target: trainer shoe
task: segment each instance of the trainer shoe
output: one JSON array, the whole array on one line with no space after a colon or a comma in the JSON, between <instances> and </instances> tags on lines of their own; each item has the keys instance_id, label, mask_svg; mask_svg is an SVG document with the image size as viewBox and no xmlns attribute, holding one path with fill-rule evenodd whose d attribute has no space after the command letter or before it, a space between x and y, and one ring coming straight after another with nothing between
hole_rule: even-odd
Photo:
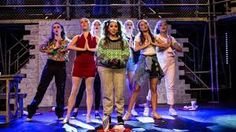
<instances>
[{"instance_id":1,"label":"trainer shoe","mask_svg":"<svg viewBox=\"0 0 236 132\"><path fill-rule=\"evenodd\" d=\"M169 115L173 116L177 116L177 113L175 109L171 108L169 108Z\"/></svg>"},{"instance_id":2,"label":"trainer shoe","mask_svg":"<svg viewBox=\"0 0 236 132\"><path fill-rule=\"evenodd\" d=\"M101 117L98 111L95 111L95 119L100 119Z\"/></svg>"},{"instance_id":3,"label":"trainer shoe","mask_svg":"<svg viewBox=\"0 0 236 132\"><path fill-rule=\"evenodd\" d=\"M143 112L143 116L149 116L149 108L147 107L145 107Z\"/></svg>"},{"instance_id":4,"label":"trainer shoe","mask_svg":"<svg viewBox=\"0 0 236 132\"><path fill-rule=\"evenodd\" d=\"M103 122L103 127L104 131L108 131L108 130L110 126L110 116L106 115L103 117L103 119L102 124Z\"/></svg>"},{"instance_id":5,"label":"trainer shoe","mask_svg":"<svg viewBox=\"0 0 236 132\"><path fill-rule=\"evenodd\" d=\"M137 117L138 115L137 111L134 109L131 110L131 115Z\"/></svg>"},{"instance_id":6,"label":"trainer shoe","mask_svg":"<svg viewBox=\"0 0 236 132\"><path fill-rule=\"evenodd\" d=\"M117 121L118 125L124 125L124 119L123 121L122 116L117 116Z\"/></svg>"}]
</instances>

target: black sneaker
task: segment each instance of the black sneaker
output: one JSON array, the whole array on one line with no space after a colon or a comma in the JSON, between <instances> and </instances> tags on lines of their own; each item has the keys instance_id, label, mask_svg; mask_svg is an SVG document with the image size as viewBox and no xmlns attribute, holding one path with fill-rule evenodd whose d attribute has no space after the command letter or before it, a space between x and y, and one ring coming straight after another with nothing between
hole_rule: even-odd
<instances>
[{"instance_id":1,"label":"black sneaker","mask_svg":"<svg viewBox=\"0 0 236 132\"><path fill-rule=\"evenodd\" d=\"M117 116L117 119L118 125L124 125L124 119L123 121L122 116Z\"/></svg>"},{"instance_id":2,"label":"black sneaker","mask_svg":"<svg viewBox=\"0 0 236 132\"><path fill-rule=\"evenodd\" d=\"M99 112L96 111L95 114L95 119L100 119L101 118Z\"/></svg>"},{"instance_id":3,"label":"black sneaker","mask_svg":"<svg viewBox=\"0 0 236 132\"><path fill-rule=\"evenodd\" d=\"M59 108L60 107L56 107L55 110L55 114L57 115L58 119L62 118L63 117L64 111L63 107ZM62 119L62 120L63 120L64 119Z\"/></svg>"},{"instance_id":4,"label":"black sneaker","mask_svg":"<svg viewBox=\"0 0 236 132\"><path fill-rule=\"evenodd\" d=\"M36 113L36 109L38 109L33 107L34 106L28 105L27 108L28 113L27 117L27 121L28 119L30 121L35 113Z\"/></svg>"}]
</instances>

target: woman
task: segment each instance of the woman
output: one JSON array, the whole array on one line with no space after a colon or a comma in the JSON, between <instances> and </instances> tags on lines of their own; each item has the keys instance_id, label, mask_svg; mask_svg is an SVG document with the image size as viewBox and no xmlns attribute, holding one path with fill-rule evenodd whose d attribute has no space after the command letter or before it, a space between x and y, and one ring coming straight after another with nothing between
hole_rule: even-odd
<instances>
[{"instance_id":1,"label":"woman","mask_svg":"<svg viewBox=\"0 0 236 132\"><path fill-rule=\"evenodd\" d=\"M77 35L73 38L71 43L69 44L68 49L76 51L76 55L74 63L72 79L72 88L70 96L68 102L68 107L66 117L63 122L66 123L69 121L71 112L74 106L76 97L81 83L82 79L85 79L86 87L86 98L87 108L86 121L87 123L91 122L91 111L93 100L93 93L92 88L93 90L94 79L96 72L96 67L94 58L94 54L96 50L96 37L92 36L90 32L89 31L90 21L86 18L82 18L80 21L80 25L83 32L81 35Z\"/></svg>"},{"instance_id":2,"label":"woman","mask_svg":"<svg viewBox=\"0 0 236 132\"><path fill-rule=\"evenodd\" d=\"M152 115L154 119L161 119L161 116L156 112L157 104L157 84L163 76L163 72L161 69L157 60L155 48L156 48L156 44L155 39L153 35L150 30L148 23L146 20L143 19L138 22L138 26L139 32L137 36L135 38L135 43L134 50L136 51L140 51L141 56L140 56L135 73L133 80L134 82L134 88L130 101L128 108L128 110L123 118L123 119L128 121L131 116L131 111L135 102L137 97L140 90L140 86L141 86L147 78L150 83L150 86L152 98Z\"/></svg>"},{"instance_id":3,"label":"woman","mask_svg":"<svg viewBox=\"0 0 236 132\"><path fill-rule=\"evenodd\" d=\"M130 92L131 90L132 92L133 77L135 69L136 69L138 58L140 54L140 52L138 51L135 52L134 49L134 36L133 32L134 28L134 24L132 20L126 20L124 24L125 30L125 35L128 40L130 49L130 55L127 65L127 74ZM134 116L138 116L138 114L135 110L135 103L131 111L131 114Z\"/></svg>"},{"instance_id":4,"label":"woman","mask_svg":"<svg viewBox=\"0 0 236 132\"><path fill-rule=\"evenodd\" d=\"M104 26L103 28L104 32L104 36L99 42L98 48L97 51L97 60L98 70L100 77L103 90L103 111L104 115L103 120L103 126L104 130L108 130L108 129L110 125L111 118L110 116L113 110L113 103L114 105L113 98L115 93L115 102L117 113L117 119L118 125L123 126L124 124L122 117L124 110L124 97L123 92L125 84L125 73L126 69L125 69L129 56L129 47L128 43L124 38L122 34L121 28L121 24L119 21L115 20L108 20L104 22ZM114 93L113 95L113 91L115 91Z\"/></svg>"},{"instance_id":5,"label":"woman","mask_svg":"<svg viewBox=\"0 0 236 132\"><path fill-rule=\"evenodd\" d=\"M35 113L37 109L39 104L40 104L47 89L53 77L55 77L56 89L57 87L56 101L57 105L55 109L56 114L59 120L63 120L64 106L64 93L66 78L66 62L68 53L66 48L67 48L68 41L66 38L64 28L60 23L56 22L52 25L51 30L51 36L47 44L44 44L40 46L40 52L45 53L48 55L48 59L46 64L43 69L39 85L38 86L36 94L31 104L27 106L28 113L27 120L30 121Z\"/></svg>"},{"instance_id":6,"label":"woman","mask_svg":"<svg viewBox=\"0 0 236 132\"><path fill-rule=\"evenodd\" d=\"M101 97L101 87L99 74L96 74L94 82L94 86L95 100L96 100L95 103L95 118L98 119L100 118L99 110ZM78 109L82 99L83 95L84 92L86 87L85 86L85 81L83 80L79 90L78 94L76 98L76 104L75 102L74 110L72 116L74 118L76 118L78 114ZM101 25L101 21L96 19L96 20L93 21L91 25L91 35L96 37L98 42L100 37Z\"/></svg>"},{"instance_id":7,"label":"woman","mask_svg":"<svg viewBox=\"0 0 236 132\"><path fill-rule=\"evenodd\" d=\"M156 34L155 37L157 41L158 46L157 49L157 54L160 65L164 72L165 76L164 76L166 92L167 94L167 103L169 106L169 115L173 116L177 116L177 113L175 109L174 108L174 95L175 75L175 51L180 52L182 52L182 48L179 43L175 40L175 38L168 34L168 25L166 20L159 20L156 25L155 28L154 33ZM148 106L148 101L149 101L151 97L150 92L148 92L147 101L147 105L145 106Z\"/></svg>"}]
</instances>

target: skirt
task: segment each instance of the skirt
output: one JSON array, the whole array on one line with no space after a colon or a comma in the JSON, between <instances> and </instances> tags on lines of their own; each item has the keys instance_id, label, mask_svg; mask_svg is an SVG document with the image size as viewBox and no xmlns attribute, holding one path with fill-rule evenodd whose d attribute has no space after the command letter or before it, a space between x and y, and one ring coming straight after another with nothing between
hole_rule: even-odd
<instances>
[{"instance_id":1,"label":"skirt","mask_svg":"<svg viewBox=\"0 0 236 132\"><path fill-rule=\"evenodd\" d=\"M157 76L159 84L160 82L162 77L164 77L164 73L162 69L161 68L156 55L149 56L141 55L140 54L139 60L137 64L137 67L135 71L134 78L133 78L135 83L139 83L137 84L141 85L148 79L152 78L156 78Z\"/></svg>"}]
</instances>

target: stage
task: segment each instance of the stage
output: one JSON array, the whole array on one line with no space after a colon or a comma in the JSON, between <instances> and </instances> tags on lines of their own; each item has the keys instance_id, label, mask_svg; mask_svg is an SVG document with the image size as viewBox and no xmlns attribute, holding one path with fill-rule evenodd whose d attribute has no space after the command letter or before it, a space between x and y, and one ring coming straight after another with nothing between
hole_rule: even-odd
<instances>
[{"instance_id":1,"label":"stage","mask_svg":"<svg viewBox=\"0 0 236 132\"><path fill-rule=\"evenodd\" d=\"M95 31L93 24L95 20L101 21L100 27L96 29L98 38L103 38L104 34L108 38L112 36L111 33L106 33L107 20L115 20L122 30L116 33L117 40L131 36L129 39L133 38L143 32L139 26L140 20L145 19L149 32L147 37L140 36L141 41L140 44L148 42L152 40L149 45L153 44L152 55L159 53L163 47L154 41L159 27L158 20L167 20L165 34L164 36L172 36L177 41L172 43L172 39L166 38L166 42L164 47L171 49L167 56L171 58L175 56L175 66L170 73L175 73L174 78L171 82L175 82L173 87L174 97L174 103L179 104L175 106L179 116L173 117L168 115L168 106L163 104L168 103L169 90L165 82L170 82L169 79L162 79L157 87L158 93L157 103L163 105L158 105L157 111L163 118L163 120L154 120L150 117L142 117L143 107L139 106L135 109L139 112L139 117L132 117L130 121L125 121L125 131L139 132L144 131L185 131L194 132L217 131L236 132L236 82L234 82L236 65L234 58L236 58L236 52L234 52L236 40L236 0L202 0L198 1L190 0L112 0L103 0L97 1L83 0L79 1L73 0L54 0L50 1L42 0L0 0L0 7L0 75L2 79L0 79L0 132L60 132L69 131L73 132L90 131L102 131L102 119L95 119L92 112L92 122L86 125L86 97L82 97L79 114L76 119L71 119L69 124L63 124L62 121L58 121L57 117L51 107L57 104L58 97L64 97L60 104L67 105L71 94L73 70L75 59L79 52L71 50L68 55L64 53L67 50L66 45L62 45L61 40L71 40L80 34ZM63 57L53 59L67 62L63 67L65 79L60 80L62 81L53 80L47 88L47 92L40 97L43 97L38 114L34 116L31 122L26 122L26 114L22 117L23 111L33 100L37 91L41 77L49 77L42 72L47 65L48 58L52 60L51 55L59 56L63 51ZM139 96L138 94L137 104L146 102L148 90L151 85L149 80L143 81ZM124 104L128 106L131 95L131 90L127 76L127 81L124 87ZM42 44L46 44L52 40L57 40L56 44L52 51L45 53L40 51ZM190 105L190 101L197 101L198 108L195 110L183 110L185 104ZM81 24L81 17L88 18L90 22L87 23L90 27L85 30ZM134 26L132 30L124 32L127 19L132 22ZM112 115L112 127L117 123L116 114L115 109ZM129 41L130 49L135 47L137 40ZM60 25L59 28L64 30L53 31L55 22ZM63 90L58 90L58 86L55 82L63 82ZM179 53L175 46L178 42L183 49ZM101 88L97 95L103 95L103 88ZM58 53L58 44L64 49ZM85 46L84 49L90 51L91 46ZM102 86L106 86L109 81L104 81ZM146 51L146 47L135 49ZM98 86L101 84L95 81L94 86ZM158 60L160 63L162 57L158 55ZM17 116L22 118L12 118L11 115ZM102 102L102 98L93 100ZM25 76L16 77L17 73ZM102 117L102 106L99 111ZM123 50L124 46L122 41L121 49ZM112 57L117 55L110 55L106 58ZM63 96L56 96L59 92ZM117 58L123 58L123 55ZM206 103L210 101L216 102ZM142 41L145 39L149 41Z\"/></svg>"},{"instance_id":2,"label":"stage","mask_svg":"<svg viewBox=\"0 0 236 132\"><path fill-rule=\"evenodd\" d=\"M165 105L159 105L158 112L163 116L163 120L154 120L150 117L141 117L143 111L143 108L139 107L136 109L139 113L140 117L132 117L131 120L125 122L126 130L131 130L135 132L144 131L188 131L192 132L219 131L225 131L229 132L232 131L236 131L236 107L232 105L224 105L224 106L217 104L203 104L195 111L186 111L182 110L184 105L180 105L176 106L178 117L172 117L168 115L168 107ZM39 132L53 132L76 131L80 132L83 131L96 131L101 130L102 125L102 121L94 118L94 115L92 115L92 122L88 124L85 123L85 116L86 110L85 108L81 108L77 117L77 119L71 119L69 124L64 125L61 121L57 121L57 119L54 112L50 111L50 108L41 108L38 112L42 114L34 116L32 122L26 122L26 117L14 120L7 125L1 125L0 132L32 132L30 131ZM116 116L115 111L112 116L112 125L116 125Z\"/></svg>"}]
</instances>

